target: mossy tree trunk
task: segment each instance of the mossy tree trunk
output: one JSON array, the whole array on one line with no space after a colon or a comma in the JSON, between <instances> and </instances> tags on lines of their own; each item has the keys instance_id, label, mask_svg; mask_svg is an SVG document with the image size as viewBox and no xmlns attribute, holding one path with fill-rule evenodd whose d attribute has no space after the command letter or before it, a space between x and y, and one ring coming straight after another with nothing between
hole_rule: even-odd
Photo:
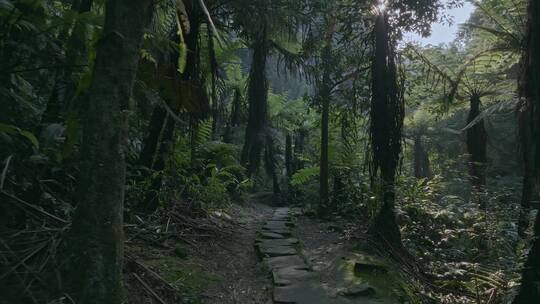
<instances>
[{"instance_id":1,"label":"mossy tree trunk","mask_svg":"<svg viewBox=\"0 0 540 304\"><path fill-rule=\"evenodd\" d=\"M525 229L527 225L524 219L528 217L528 213L531 208L538 207L533 205L533 200L538 199L539 179L538 170L540 162L540 50L540 23L537 18L540 14L540 2L536 0L529 0L528 13L528 28L525 43L526 48L522 60L523 73L520 82L520 95L524 97L523 114L527 119L521 121L520 131L522 135L526 172L523 186L521 232ZM521 288L513 304L540 303L540 215L537 215L534 227L534 236L532 240L532 247L530 251L522 273Z\"/></svg>"},{"instance_id":2,"label":"mossy tree trunk","mask_svg":"<svg viewBox=\"0 0 540 304\"><path fill-rule=\"evenodd\" d=\"M395 177L401 151L401 134L404 116L404 107L403 96L398 84L397 71L392 43L390 39L388 21L384 13L380 13L376 18L375 27L375 46L372 64L372 88L370 136L372 152L372 179L381 200L381 206L370 227L369 232L372 238L381 241L386 245L394 247L402 247L400 231L395 218Z\"/></svg>"},{"instance_id":3,"label":"mossy tree trunk","mask_svg":"<svg viewBox=\"0 0 540 304\"><path fill-rule=\"evenodd\" d=\"M125 149L128 124L129 105L138 64L140 47L144 29L150 22L154 0L111 0L106 2L106 13L103 37L97 44L97 55L93 73L93 77L88 93L89 101L84 113L81 173L78 188L78 200L68 241L69 248L67 281L71 296L78 304L103 303L113 304L124 302L122 284L123 244L124 240L123 227L123 208L125 177Z\"/></svg>"}]
</instances>

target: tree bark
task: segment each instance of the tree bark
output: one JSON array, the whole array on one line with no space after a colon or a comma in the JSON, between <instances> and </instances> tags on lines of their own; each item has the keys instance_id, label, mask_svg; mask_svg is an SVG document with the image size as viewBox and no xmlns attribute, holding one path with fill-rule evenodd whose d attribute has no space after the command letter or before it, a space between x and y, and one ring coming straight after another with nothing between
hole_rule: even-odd
<instances>
[{"instance_id":1,"label":"tree bark","mask_svg":"<svg viewBox=\"0 0 540 304\"><path fill-rule=\"evenodd\" d=\"M414 137L414 173L415 177L419 179L424 178L431 179L432 175L428 153L426 152L422 142L422 135L417 133Z\"/></svg>"},{"instance_id":2,"label":"tree bark","mask_svg":"<svg viewBox=\"0 0 540 304\"><path fill-rule=\"evenodd\" d=\"M148 127L148 131L146 136L143 142L143 147L139 155L139 159L138 164L147 168L152 169L153 160L158 149L158 143L165 121L167 114L166 110L159 104L154 107L150 120Z\"/></svg>"},{"instance_id":3,"label":"tree bark","mask_svg":"<svg viewBox=\"0 0 540 304\"><path fill-rule=\"evenodd\" d=\"M266 29L264 26L256 36L253 45L253 53L248 86L248 97L249 113L244 145L242 151L241 159L243 164L247 167L248 176L253 176L260 166L261 158L261 154L263 150L268 117L268 107L267 103L268 93L268 84L266 74L266 62L269 51L268 46Z\"/></svg>"},{"instance_id":4,"label":"tree bark","mask_svg":"<svg viewBox=\"0 0 540 304\"><path fill-rule=\"evenodd\" d=\"M485 188L486 182L486 178L485 174L487 158L487 133L484 124L483 118L467 130L467 151L470 156L469 165L469 172L473 188L477 191L481 191ZM467 120L467 124L469 124L477 118L480 113L480 105L481 103L480 96L473 94L470 98L470 108Z\"/></svg>"},{"instance_id":5,"label":"tree bark","mask_svg":"<svg viewBox=\"0 0 540 304\"><path fill-rule=\"evenodd\" d=\"M522 57L521 64L522 71L519 83L519 92L522 99L518 112L519 124L519 132L523 154L524 168L523 187L521 201L521 214L518 227L519 232L522 237L529 224L529 215L532 209L539 209L540 203L540 123L540 69L538 66L540 63L540 22L537 21L537 17L540 12L540 4L536 1L529 1L528 31L524 45L525 49Z\"/></svg>"},{"instance_id":6,"label":"tree bark","mask_svg":"<svg viewBox=\"0 0 540 304\"><path fill-rule=\"evenodd\" d=\"M402 247L400 231L395 216L395 177L401 151L401 134L404 116L404 106L403 97L398 85L397 72L392 43L390 39L388 21L384 13L380 13L375 22L375 46L372 67L372 87L370 140L373 156L372 182L380 193L381 207L370 227L368 232L372 238L392 247Z\"/></svg>"},{"instance_id":7,"label":"tree bark","mask_svg":"<svg viewBox=\"0 0 540 304\"><path fill-rule=\"evenodd\" d=\"M285 152L285 164L287 177L290 179L294 173L293 168L293 156L292 137L291 135L288 131L286 135Z\"/></svg>"},{"instance_id":8,"label":"tree bark","mask_svg":"<svg viewBox=\"0 0 540 304\"><path fill-rule=\"evenodd\" d=\"M320 166L320 178L319 182L320 186L320 200L318 208L318 212L320 216L325 216L330 212L329 199L329 160L328 156L329 134L329 117L331 93L331 79L332 43L332 33L333 29L329 28L328 31L324 47L321 54L322 60L322 71L323 75L319 93L322 107L321 120L321 143Z\"/></svg>"},{"instance_id":9,"label":"tree bark","mask_svg":"<svg viewBox=\"0 0 540 304\"><path fill-rule=\"evenodd\" d=\"M521 95L525 103L522 107L522 113L527 119L520 119L520 131L523 143L525 166L525 171L522 201L522 214L520 222L520 233L527 229L527 219L531 209L538 208L538 201L539 177L538 172L540 161L540 67L540 23L537 18L540 14L540 2L536 0L529 0L528 9L528 26L526 39L524 44L525 48L522 59L522 75L519 86ZM520 290L512 304L540 303L540 215L537 214L534 229L534 235L528 257L523 270Z\"/></svg>"},{"instance_id":10,"label":"tree bark","mask_svg":"<svg viewBox=\"0 0 540 304\"><path fill-rule=\"evenodd\" d=\"M240 88L235 88L234 93L232 104L230 117L226 127L225 132L223 137L225 143L233 143L233 135L235 128L240 125L241 103L241 95Z\"/></svg>"},{"instance_id":11,"label":"tree bark","mask_svg":"<svg viewBox=\"0 0 540 304\"><path fill-rule=\"evenodd\" d=\"M111 0L106 2L106 15L103 36L96 46L97 53L92 82L88 92L89 100L84 119L81 172L78 190L79 201L75 211L68 241L70 254L68 274L69 290L72 297L78 304L103 303L122 303L124 299L122 287L123 245L124 238L123 227L123 208L125 177L125 149L128 124L129 103L139 59L139 51L144 30L150 21L154 2L150 0Z\"/></svg>"}]
</instances>

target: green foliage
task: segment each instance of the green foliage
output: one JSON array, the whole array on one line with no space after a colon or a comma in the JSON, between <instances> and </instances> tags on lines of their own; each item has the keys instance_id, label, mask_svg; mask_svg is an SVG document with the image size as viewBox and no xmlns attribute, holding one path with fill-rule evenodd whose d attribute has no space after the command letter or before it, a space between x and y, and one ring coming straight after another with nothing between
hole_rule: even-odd
<instances>
[{"instance_id":1,"label":"green foliage","mask_svg":"<svg viewBox=\"0 0 540 304\"><path fill-rule=\"evenodd\" d=\"M431 180L408 178L401 178L400 185L401 212L397 215L401 223L405 245L437 274L441 277L437 283L452 290L460 290L470 294L469 298L465 297L458 300L451 294L437 295L447 303L474 303L477 289L486 290L492 288L509 289L508 281L514 279L515 255L514 246L518 239L514 225L517 215L516 208L505 203L516 198L516 188L502 188L467 200L459 196L446 194L445 186L441 176L436 176ZM480 208L477 200L486 200L486 208ZM494 272L491 267L496 267L500 271Z\"/></svg>"},{"instance_id":2,"label":"green foliage","mask_svg":"<svg viewBox=\"0 0 540 304\"><path fill-rule=\"evenodd\" d=\"M291 185L296 186L308 183L309 182L314 181L315 178L318 177L320 169L318 166L312 166L314 167L309 167L298 171L292 176L291 181Z\"/></svg>"}]
</instances>

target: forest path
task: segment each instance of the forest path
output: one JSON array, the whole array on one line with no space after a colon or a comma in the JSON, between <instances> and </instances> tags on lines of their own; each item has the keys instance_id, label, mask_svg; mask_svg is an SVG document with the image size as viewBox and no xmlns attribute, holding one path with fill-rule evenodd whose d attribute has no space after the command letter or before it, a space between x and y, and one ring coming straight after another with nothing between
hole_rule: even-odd
<instances>
[{"instance_id":1,"label":"forest path","mask_svg":"<svg viewBox=\"0 0 540 304\"><path fill-rule=\"evenodd\" d=\"M271 282L266 272L258 260L253 244L256 237L256 233L266 219L272 215L272 208L255 200L251 200L242 206L234 205L228 214L240 224L236 232L233 240L217 240L204 245L205 249L201 253L201 259L205 260L205 269L219 278L208 285L200 302L206 304L252 304L271 304L270 298Z\"/></svg>"},{"instance_id":2,"label":"forest path","mask_svg":"<svg viewBox=\"0 0 540 304\"><path fill-rule=\"evenodd\" d=\"M403 298L396 291L399 287L383 262L369 255L356 251L346 242L342 240L340 233L333 231L336 223L324 223L302 216L296 221L295 217L302 214L295 209L283 208L278 208L262 228L256 241L257 251L264 264L270 271L273 281L273 303L280 304L290 303L307 304L350 304L361 303L366 304L383 303L390 304L403 302Z\"/></svg>"}]
</instances>

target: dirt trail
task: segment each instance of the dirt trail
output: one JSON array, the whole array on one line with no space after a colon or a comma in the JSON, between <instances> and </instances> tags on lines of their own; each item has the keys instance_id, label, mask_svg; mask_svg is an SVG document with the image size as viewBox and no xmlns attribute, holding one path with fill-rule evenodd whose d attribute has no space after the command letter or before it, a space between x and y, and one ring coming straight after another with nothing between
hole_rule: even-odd
<instances>
[{"instance_id":1,"label":"dirt trail","mask_svg":"<svg viewBox=\"0 0 540 304\"><path fill-rule=\"evenodd\" d=\"M257 258L254 248L255 235L265 220L271 216L273 209L261 203L251 202L242 207L236 206L231 210L231 216L240 223L243 228L239 228L233 241L217 240L204 244L204 251L201 250L201 258L207 261L206 267L209 272L214 274L219 278L210 283L203 295L201 303L214 304L218 303L229 304L264 304L271 303L271 280Z\"/></svg>"}]
</instances>

